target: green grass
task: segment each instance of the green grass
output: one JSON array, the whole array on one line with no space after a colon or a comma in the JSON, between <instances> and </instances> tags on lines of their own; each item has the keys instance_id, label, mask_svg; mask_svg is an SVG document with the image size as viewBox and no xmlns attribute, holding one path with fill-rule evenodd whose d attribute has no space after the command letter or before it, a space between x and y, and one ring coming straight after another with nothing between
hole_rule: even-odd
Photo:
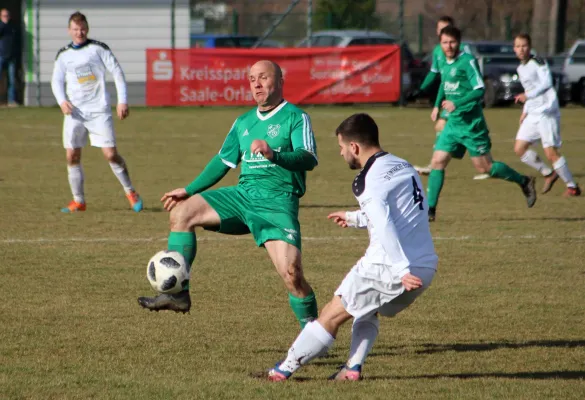
<instances>
[{"instance_id":1,"label":"green grass","mask_svg":"<svg viewBox=\"0 0 585 400\"><path fill-rule=\"evenodd\" d=\"M251 374L266 369L283 357L299 330L288 304L285 291L264 250L256 248L250 236L236 238L198 231L200 242L192 279L193 308L191 314L150 313L138 307L135 297L152 293L145 276L147 259L165 246L169 220L159 201L163 192L189 183L218 149L234 119L243 109L134 109L129 120L117 124L119 148L127 161L134 182L147 207L140 215L130 211L118 182L97 148L84 149L88 211L77 215L62 215L58 210L70 200L61 141L62 117L57 109L0 110L0 393L1 399L167 399L286 399L496 399L583 399L585 391L585 281L583 256L585 249L585 199L563 199L561 181L529 211L517 185L499 181L476 181L468 158L449 166L436 224L431 225L440 259L439 272L430 289L414 305L395 318L381 321L381 334L365 367L365 380L354 384L334 384L325 380L347 356L350 326L343 327L331 353L299 371L292 382L273 384L251 378ZM333 132L342 119L359 109L369 112L377 119L385 149L418 164L428 162L434 136L428 110L375 107L308 108L316 132L320 164L308 177L308 192L301 205L305 271L322 307L368 244L366 232L338 228L325 218L328 212L357 207L349 187L354 176L341 159ZM512 150L520 110L488 110L495 157L528 174ZM585 176L585 115L580 108L563 111L564 154L579 181ZM238 174L231 172L221 185L236 183Z\"/></svg>"}]
</instances>

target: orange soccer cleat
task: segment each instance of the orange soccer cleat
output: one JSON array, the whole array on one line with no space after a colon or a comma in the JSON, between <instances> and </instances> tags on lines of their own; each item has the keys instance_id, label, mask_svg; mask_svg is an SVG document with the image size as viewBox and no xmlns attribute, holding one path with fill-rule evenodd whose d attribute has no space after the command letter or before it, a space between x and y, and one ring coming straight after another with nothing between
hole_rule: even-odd
<instances>
[{"instance_id":1,"label":"orange soccer cleat","mask_svg":"<svg viewBox=\"0 0 585 400\"><path fill-rule=\"evenodd\" d=\"M79 203L74 200L72 200L68 205L68 206L61 209L62 213L71 213L81 211L86 211L86 204L84 203Z\"/></svg>"}]
</instances>

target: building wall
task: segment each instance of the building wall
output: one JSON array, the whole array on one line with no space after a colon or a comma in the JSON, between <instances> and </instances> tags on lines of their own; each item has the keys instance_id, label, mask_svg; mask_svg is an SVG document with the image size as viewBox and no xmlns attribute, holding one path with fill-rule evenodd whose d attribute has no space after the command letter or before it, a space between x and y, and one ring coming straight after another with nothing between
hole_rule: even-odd
<instances>
[{"instance_id":1,"label":"building wall","mask_svg":"<svg viewBox=\"0 0 585 400\"><path fill-rule=\"evenodd\" d=\"M145 105L146 59L145 52L146 48L170 48L172 44L171 0L56 0L40 2L40 8L36 8L36 2L28 0L24 5L25 26L28 38L24 57L25 63L25 104L47 106L55 104L50 85L54 60L58 50L70 42L67 30L68 17L77 10L85 14L89 23L89 37L104 42L111 48L124 70L128 84L129 104L134 105ZM175 48L189 48L190 11L188 0L175 0ZM108 86L115 105L115 91L112 78Z\"/></svg>"}]
</instances>

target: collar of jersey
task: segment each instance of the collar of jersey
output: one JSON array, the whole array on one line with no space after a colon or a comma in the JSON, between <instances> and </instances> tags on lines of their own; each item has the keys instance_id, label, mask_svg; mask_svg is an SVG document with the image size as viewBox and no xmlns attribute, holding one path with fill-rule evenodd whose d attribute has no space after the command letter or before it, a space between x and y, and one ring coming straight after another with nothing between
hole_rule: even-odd
<instances>
[{"instance_id":1,"label":"collar of jersey","mask_svg":"<svg viewBox=\"0 0 585 400\"><path fill-rule=\"evenodd\" d=\"M267 120L273 116L284 107L287 103L286 99L285 101L284 99L283 102L278 106L270 112L268 114L262 115L258 108L257 109L257 116L260 120L264 121Z\"/></svg>"},{"instance_id":2,"label":"collar of jersey","mask_svg":"<svg viewBox=\"0 0 585 400\"><path fill-rule=\"evenodd\" d=\"M447 64L449 64L449 65L456 61L464 52L460 50L456 57L452 60L450 61L446 60Z\"/></svg>"},{"instance_id":3,"label":"collar of jersey","mask_svg":"<svg viewBox=\"0 0 585 400\"><path fill-rule=\"evenodd\" d=\"M91 40L89 39L87 39L84 43L80 45L75 45L72 41L70 44L70 48L77 50L82 48L90 44Z\"/></svg>"}]
</instances>

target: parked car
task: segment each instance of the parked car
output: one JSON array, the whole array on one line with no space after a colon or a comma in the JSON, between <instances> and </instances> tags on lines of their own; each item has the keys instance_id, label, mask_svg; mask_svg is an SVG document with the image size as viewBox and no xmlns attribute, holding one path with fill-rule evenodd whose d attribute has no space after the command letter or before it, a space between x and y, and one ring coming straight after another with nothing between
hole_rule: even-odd
<instances>
[{"instance_id":1,"label":"parked car","mask_svg":"<svg viewBox=\"0 0 585 400\"><path fill-rule=\"evenodd\" d=\"M381 31L357 30L326 30L324 31L318 31L312 34L310 40L307 37L297 44L297 47L308 47L309 43L313 47L344 47L366 45L376 45L399 44L399 38ZM402 78L403 90L406 95L414 88L410 69L418 65L419 61L414 56L406 42L402 47L404 62L402 66Z\"/></svg>"},{"instance_id":2,"label":"parked car","mask_svg":"<svg viewBox=\"0 0 585 400\"><path fill-rule=\"evenodd\" d=\"M572 100L576 101L585 106L585 39L582 39L575 42L568 52L564 65L564 71L568 78L568 80L571 86L571 94Z\"/></svg>"},{"instance_id":3,"label":"parked car","mask_svg":"<svg viewBox=\"0 0 585 400\"><path fill-rule=\"evenodd\" d=\"M248 35L213 34L191 34L190 41L191 47L204 48L251 48L259 40L260 36ZM282 43L275 40L268 39L263 41L263 43L258 47L279 48L283 47Z\"/></svg>"}]
</instances>

